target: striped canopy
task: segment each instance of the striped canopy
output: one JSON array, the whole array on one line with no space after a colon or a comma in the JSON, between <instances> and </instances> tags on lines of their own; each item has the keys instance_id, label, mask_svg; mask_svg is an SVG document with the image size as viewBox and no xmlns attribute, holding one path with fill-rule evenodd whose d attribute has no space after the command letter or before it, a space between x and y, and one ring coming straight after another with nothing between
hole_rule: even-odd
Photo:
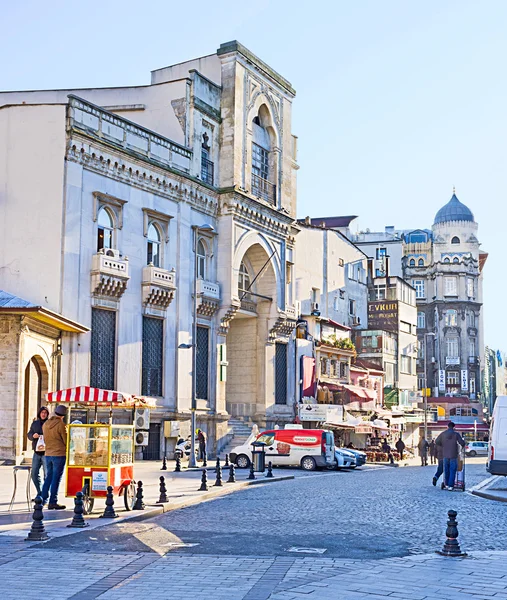
<instances>
[{"instance_id":1,"label":"striped canopy","mask_svg":"<svg viewBox=\"0 0 507 600\"><path fill-rule=\"evenodd\" d=\"M136 396L116 391L99 389L86 386L80 386L78 387L55 391L47 394L47 403L58 402L70 403L99 404L109 405L112 404L127 407L141 406L146 407L155 407L155 400L151 398Z\"/></svg>"}]
</instances>

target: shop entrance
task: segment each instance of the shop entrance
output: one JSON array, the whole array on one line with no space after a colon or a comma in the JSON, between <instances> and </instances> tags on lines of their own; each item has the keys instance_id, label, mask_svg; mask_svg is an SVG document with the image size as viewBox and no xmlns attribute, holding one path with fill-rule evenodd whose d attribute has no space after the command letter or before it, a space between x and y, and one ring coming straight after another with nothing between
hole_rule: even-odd
<instances>
[{"instance_id":1,"label":"shop entrance","mask_svg":"<svg viewBox=\"0 0 507 600\"><path fill-rule=\"evenodd\" d=\"M42 357L36 355L32 357L25 368L24 379L23 427L23 451L27 451L28 447L30 443L26 435L34 418L36 418L39 409L43 404L43 400L48 391L48 372Z\"/></svg>"}]
</instances>

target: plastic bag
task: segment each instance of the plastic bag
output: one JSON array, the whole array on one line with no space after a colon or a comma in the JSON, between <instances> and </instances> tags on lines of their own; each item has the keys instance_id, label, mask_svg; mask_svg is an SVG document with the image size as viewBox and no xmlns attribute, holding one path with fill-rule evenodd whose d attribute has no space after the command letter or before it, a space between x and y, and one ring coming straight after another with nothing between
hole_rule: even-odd
<instances>
[{"instance_id":1,"label":"plastic bag","mask_svg":"<svg viewBox=\"0 0 507 600\"><path fill-rule=\"evenodd\" d=\"M45 451L45 444L43 435L41 435L37 438L37 442L35 450L37 452L41 452Z\"/></svg>"}]
</instances>

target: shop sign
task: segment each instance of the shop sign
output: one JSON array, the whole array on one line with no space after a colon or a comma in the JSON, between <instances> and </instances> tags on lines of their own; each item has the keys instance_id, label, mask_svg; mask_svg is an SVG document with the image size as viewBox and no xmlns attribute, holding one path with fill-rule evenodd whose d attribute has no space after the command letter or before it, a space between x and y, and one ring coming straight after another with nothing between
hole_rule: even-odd
<instances>
[{"instance_id":1,"label":"shop sign","mask_svg":"<svg viewBox=\"0 0 507 600\"><path fill-rule=\"evenodd\" d=\"M371 329L375 329L396 332L398 331L398 301L374 301L368 303L368 327Z\"/></svg>"},{"instance_id":2,"label":"shop sign","mask_svg":"<svg viewBox=\"0 0 507 600\"><path fill-rule=\"evenodd\" d=\"M92 491L107 491L107 471L92 471Z\"/></svg>"},{"instance_id":3,"label":"shop sign","mask_svg":"<svg viewBox=\"0 0 507 600\"><path fill-rule=\"evenodd\" d=\"M372 425L365 424L357 424L355 428L355 433L360 434L372 434L374 429L370 426Z\"/></svg>"},{"instance_id":4,"label":"shop sign","mask_svg":"<svg viewBox=\"0 0 507 600\"><path fill-rule=\"evenodd\" d=\"M82 424L87 424L88 420L88 411L85 409L71 409L70 414L70 423L80 422Z\"/></svg>"},{"instance_id":5,"label":"shop sign","mask_svg":"<svg viewBox=\"0 0 507 600\"><path fill-rule=\"evenodd\" d=\"M439 391L445 391L446 388L445 383L445 370L441 369L440 371L439 369L439 378L438 383Z\"/></svg>"},{"instance_id":6,"label":"shop sign","mask_svg":"<svg viewBox=\"0 0 507 600\"><path fill-rule=\"evenodd\" d=\"M461 389L464 391L468 391L468 370L461 370Z\"/></svg>"},{"instance_id":7,"label":"shop sign","mask_svg":"<svg viewBox=\"0 0 507 600\"><path fill-rule=\"evenodd\" d=\"M301 421L313 421L339 423L343 421L343 406L338 405L318 404L302 404L299 408L299 417Z\"/></svg>"}]
</instances>

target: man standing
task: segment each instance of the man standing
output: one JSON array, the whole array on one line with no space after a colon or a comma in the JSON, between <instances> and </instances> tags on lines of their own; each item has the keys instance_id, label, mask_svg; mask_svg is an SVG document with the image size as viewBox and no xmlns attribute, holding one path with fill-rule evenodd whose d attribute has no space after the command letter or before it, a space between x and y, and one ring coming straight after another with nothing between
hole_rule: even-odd
<instances>
[{"instance_id":1,"label":"man standing","mask_svg":"<svg viewBox=\"0 0 507 600\"><path fill-rule=\"evenodd\" d=\"M428 465L428 461L427 457L429 445L425 437L422 437L418 445L419 453L421 460L421 466L426 466Z\"/></svg>"},{"instance_id":2,"label":"man standing","mask_svg":"<svg viewBox=\"0 0 507 600\"><path fill-rule=\"evenodd\" d=\"M396 448L400 456L400 460L403 460L403 454L406 446L402 440L401 436L400 436L395 445Z\"/></svg>"},{"instance_id":3,"label":"man standing","mask_svg":"<svg viewBox=\"0 0 507 600\"><path fill-rule=\"evenodd\" d=\"M429 446L429 450L431 462L431 464L435 464L435 463L437 456L437 451L436 447L435 440L432 439Z\"/></svg>"},{"instance_id":4,"label":"man standing","mask_svg":"<svg viewBox=\"0 0 507 600\"><path fill-rule=\"evenodd\" d=\"M206 457L206 436L204 432L200 429L197 430L197 435L199 446L199 459L203 461Z\"/></svg>"},{"instance_id":5,"label":"man standing","mask_svg":"<svg viewBox=\"0 0 507 600\"><path fill-rule=\"evenodd\" d=\"M442 454L442 447L435 444L435 453L438 464L437 469L432 481L434 487L437 484L439 477L443 474L444 470ZM431 450L431 444L430 446L430 452Z\"/></svg>"},{"instance_id":6,"label":"man standing","mask_svg":"<svg viewBox=\"0 0 507 600\"><path fill-rule=\"evenodd\" d=\"M454 485L457 468L458 448L458 444L464 447L466 442L463 439L458 433L454 431L455 424L451 421L448 424L448 429L440 434L437 439L436 442L437 447L441 447L442 451L444 475L444 485L446 489L451 491L454 489Z\"/></svg>"},{"instance_id":7,"label":"man standing","mask_svg":"<svg viewBox=\"0 0 507 600\"><path fill-rule=\"evenodd\" d=\"M48 409L43 406L38 410L37 418L33 421L27 436L32 443L33 454L31 472L31 477L37 491L37 495L40 495L42 490L41 485L40 470L42 466L45 479L46 475L46 470L45 455L43 433L43 426L48 419L49 415Z\"/></svg>"},{"instance_id":8,"label":"man standing","mask_svg":"<svg viewBox=\"0 0 507 600\"><path fill-rule=\"evenodd\" d=\"M46 461L46 476L42 490L42 497L44 505L47 501L50 492L48 509L60 510L66 507L58 504L58 490L65 466L67 445L67 428L63 421L67 413L67 408L62 405L58 405L53 416L43 425L43 433L46 449L45 453Z\"/></svg>"}]
</instances>

